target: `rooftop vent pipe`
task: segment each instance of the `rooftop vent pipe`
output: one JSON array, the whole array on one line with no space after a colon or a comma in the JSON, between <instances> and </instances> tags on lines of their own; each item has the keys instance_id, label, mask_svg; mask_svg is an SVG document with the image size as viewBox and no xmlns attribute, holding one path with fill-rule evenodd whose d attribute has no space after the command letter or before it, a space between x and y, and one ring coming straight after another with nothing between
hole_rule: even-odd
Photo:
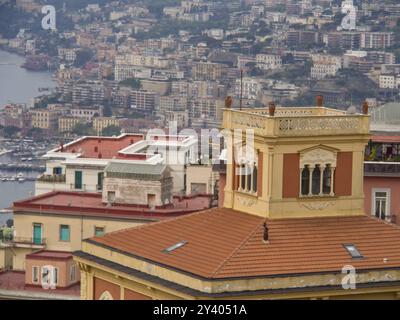
<instances>
[{"instance_id":1,"label":"rooftop vent pipe","mask_svg":"<svg viewBox=\"0 0 400 320\"><path fill-rule=\"evenodd\" d=\"M263 237L263 242L265 243L269 243L269 230L266 222L264 222L263 226L264 230Z\"/></svg>"}]
</instances>

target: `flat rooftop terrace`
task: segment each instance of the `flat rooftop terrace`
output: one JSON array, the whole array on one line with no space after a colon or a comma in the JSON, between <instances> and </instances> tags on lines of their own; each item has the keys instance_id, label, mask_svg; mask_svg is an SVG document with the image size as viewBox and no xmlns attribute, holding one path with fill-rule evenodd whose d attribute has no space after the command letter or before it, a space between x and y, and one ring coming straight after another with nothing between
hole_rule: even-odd
<instances>
[{"instance_id":1,"label":"flat rooftop terrace","mask_svg":"<svg viewBox=\"0 0 400 320\"><path fill-rule=\"evenodd\" d=\"M66 288L61 288L50 290L43 289L41 286L27 286L25 283L25 272L19 271L0 271L0 299L4 298L9 299L37 299L41 300L46 299L72 299L76 300L80 298L80 282L70 287Z\"/></svg>"},{"instance_id":2,"label":"flat rooftop terrace","mask_svg":"<svg viewBox=\"0 0 400 320\"><path fill-rule=\"evenodd\" d=\"M211 200L209 195L199 195L188 197L173 197L173 203L167 206L150 209L146 206L123 204L114 203L111 207L102 201L102 195L97 193L75 192L55 191L31 198L15 202L12 208L14 213L35 212L54 214L61 214L66 215L108 217L145 220L159 220L178 216L203 210L209 208Z\"/></svg>"},{"instance_id":3,"label":"flat rooftop terrace","mask_svg":"<svg viewBox=\"0 0 400 320\"><path fill-rule=\"evenodd\" d=\"M134 144L139 141L143 140L143 135L139 134L126 134L118 137L84 137L80 139L74 141L64 146L61 146L54 150L50 151L50 153L63 154L77 154L81 158L111 159L118 156L119 151L129 146Z\"/></svg>"}]
</instances>

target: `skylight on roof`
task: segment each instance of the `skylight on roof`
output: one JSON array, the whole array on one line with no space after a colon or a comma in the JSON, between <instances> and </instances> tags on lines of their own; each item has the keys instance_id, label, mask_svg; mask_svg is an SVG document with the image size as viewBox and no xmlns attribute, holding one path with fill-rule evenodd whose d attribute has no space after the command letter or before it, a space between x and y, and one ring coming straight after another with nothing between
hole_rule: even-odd
<instances>
[{"instance_id":1,"label":"skylight on roof","mask_svg":"<svg viewBox=\"0 0 400 320\"><path fill-rule=\"evenodd\" d=\"M343 244L344 247L353 259L359 259L363 258L363 256L360 252L355 245L351 244Z\"/></svg>"},{"instance_id":2,"label":"skylight on roof","mask_svg":"<svg viewBox=\"0 0 400 320\"><path fill-rule=\"evenodd\" d=\"M163 250L163 252L168 253L169 253L178 249L182 247L187 244L187 241L181 241Z\"/></svg>"}]
</instances>

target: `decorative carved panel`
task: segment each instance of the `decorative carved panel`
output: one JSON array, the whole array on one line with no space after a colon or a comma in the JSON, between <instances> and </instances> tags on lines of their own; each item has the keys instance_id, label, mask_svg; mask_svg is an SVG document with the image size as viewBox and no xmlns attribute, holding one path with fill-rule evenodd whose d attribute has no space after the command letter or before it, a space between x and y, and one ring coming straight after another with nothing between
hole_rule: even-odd
<instances>
[{"instance_id":1,"label":"decorative carved panel","mask_svg":"<svg viewBox=\"0 0 400 320\"><path fill-rule=\"evenodd\" d=\"M109 291L104 291L106 292L103 292L99 298L99 300L114 300L113 297Z\"/></svg>"},{"instance_id":2,"label":"decorative carved panel","mask_svg":"<svg viewBox=\"0 0 400 320\"><path fill-rule=\"evenodd\" d=\"M310 210L323 210L327 208L327 207L334 206L335 204L335 202L331 201L322 201L320 202L301 202L300 205Z\"/></svg>"},{"instance_id":3,"label":"decorative carved panel","mask_svg":"<svg viewBox=\"0 0 400 320\"><path fill-rule=\"evenodd\" d=\"M246 196L237 195L237 199L238 201L242 206L251 207L257 204L257 199L253 198L245 197Z\"/></svg>"},{"instance_id":4,"label":"decorative carved panel","mask_svg":"<svg viewBox=\"0 0 400 320\"><path fill-rule=\"evenodd\" d=\"M325 117L319 118L312 117L308 118L289 118L279 119L278 127L279 135L286 136L305 136L309 135L313 136L318 135L327 135L332 133L338 133L343 134L347 133L350 134L357 133L361 128L361 123L360 119L356 118L334 117Z\"/></svg>"},{"instance_id":5,"label":"decorative carved panel","mask_svg":"<svg viewBox=\"0 0 400 320\"><path fill-rule=\"evenodd\" d=\"M302 168L306 165L314 166L318 164L320 165L324 165L329 164L333 167L336 167L337 157L337 156L336 152L321 148L316 148L301 154L300 159L300 167Z\"/></svg>"}]
</instances>

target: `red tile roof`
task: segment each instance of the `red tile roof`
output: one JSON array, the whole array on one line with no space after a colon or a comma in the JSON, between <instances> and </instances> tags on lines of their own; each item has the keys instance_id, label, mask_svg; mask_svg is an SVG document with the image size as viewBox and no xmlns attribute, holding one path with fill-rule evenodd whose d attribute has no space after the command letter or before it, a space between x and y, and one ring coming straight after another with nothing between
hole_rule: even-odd
<instances>
[{"instance_id":1,"label":"red tile roof","mask_svg":"<svg viewBox=\"0 0 400 320\"><path fill-rule=\"evenodd\" d=\"M102 237L95 237L86 241L94 244L108 247L133 256L198 276L211 279L298 274L329 272L341 272L343 266L350 264L359 269L376 269L392 267L400 267L400 228L368 216L329 217L267 220L270 243L263 243L263 236L265 219L224 208L217 208L161 222L110 233ZM366 259L353 260L342 244L354 244ZM169 253L162 251L181 241L188 241L185 245Z\"/></svg>"},{"instance_id":2,"label":"red tile roof","mask_svg":"<svg viewBox=\"0 0 400 320\"><path fill-rule=\"evenodd\" d=\"M86 137L68 145L64 147L62 152L59 148L58 152L75 153L81 153L81 158L94 158L111 159L118 156L118 152L123 149L139 141L143 140L143 135L139 134L129 134L118 137Z\"/></svg>"},{"instance_id":3,"label":"red tile roof","mask_svg":"<svg viewBox=\"0 0 400 320\"><path fill-rule=\"evenodd\" d=\"M38 259L45 260L67 260L72 259L72 254L71 252L59 251L41 250L36 252L29 254L26 255L26 259L33 259L40 260Z\"/></svg>"},{"instance_id":4,"label":"red tile roof","mask_svg":"<svg viewBox=\"0 0 400 320\"><path fill-rule=\"evenodd\" d=\"M152 210L145 206L122 204L114 204L110 207L105 203L102 202L102 195L98 193L76 192L55 191L31 198L15 202L12 209L15 213L28 212L39 212L53 214L60 214L94 216L102 216L131 219L156 220L180 216L186 214L196 212L210 207L210 195L200 195L180 198L174 197L173 204L163 207L158 207Z\"/></svg>"}]
</instances>

